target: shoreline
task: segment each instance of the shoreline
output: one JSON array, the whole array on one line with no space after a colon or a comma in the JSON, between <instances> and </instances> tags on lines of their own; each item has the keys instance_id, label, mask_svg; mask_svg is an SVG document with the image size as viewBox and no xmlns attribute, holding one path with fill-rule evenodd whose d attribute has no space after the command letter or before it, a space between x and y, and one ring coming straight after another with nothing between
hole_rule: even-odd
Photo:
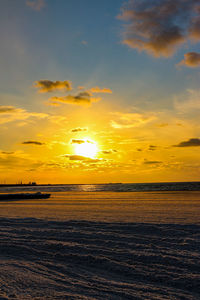
<instances>
[{"instance_id":1,"label":"shoreline","mask_svg":"<svg viewBox=\"0 0 200 300\"><path fill-rule=\"evenodd\" d=\"M59 186L78 185L145 185L168 184L191 184L200 184L200 181L164 181L162 182L116 182L98 183L50 183L32 184L28 183L16 184L0 184L0 187L4 187L15 186L13 187L20 186L30 186L34 187L41 186Z\"/></svg>"}]
</instances>

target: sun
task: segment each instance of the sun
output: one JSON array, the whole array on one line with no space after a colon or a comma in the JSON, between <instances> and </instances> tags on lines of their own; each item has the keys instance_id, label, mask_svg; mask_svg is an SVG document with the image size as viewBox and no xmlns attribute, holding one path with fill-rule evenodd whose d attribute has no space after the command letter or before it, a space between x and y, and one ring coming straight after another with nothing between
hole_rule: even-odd
<instances>
[{"instance_id":1,"label":"sun","mask_svg":"<svg viewBox=\"0 0 200 300\"><path fill-rule=\"evenodd\" d=\"M76 156L77 155L78 155L91 158L95 158L96 155L98 151L98 148L97 143L92 140L87 139L83 139L82 142L83 143L76 144L74 145L75 149Z\"/></svg>"}]
</instances>

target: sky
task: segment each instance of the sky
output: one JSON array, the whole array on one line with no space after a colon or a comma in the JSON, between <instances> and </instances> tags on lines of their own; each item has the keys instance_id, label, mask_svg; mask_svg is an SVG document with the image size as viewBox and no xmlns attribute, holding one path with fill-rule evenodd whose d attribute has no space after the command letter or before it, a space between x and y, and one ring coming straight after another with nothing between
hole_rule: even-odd
<instances>
[{"instance_id":1,"label":"sky","mask_svg":"<svg viewBox=\"0 0 200 300\"><path fill-rule=\"evenodd\" d=\"M0 0L0 133L0 183L36 182L41 183L88 183L135 182L198 181L200 172L200 125L199 121L200 105L200 5L198 0L84 0Z\"/></svg>"}]
</instances>

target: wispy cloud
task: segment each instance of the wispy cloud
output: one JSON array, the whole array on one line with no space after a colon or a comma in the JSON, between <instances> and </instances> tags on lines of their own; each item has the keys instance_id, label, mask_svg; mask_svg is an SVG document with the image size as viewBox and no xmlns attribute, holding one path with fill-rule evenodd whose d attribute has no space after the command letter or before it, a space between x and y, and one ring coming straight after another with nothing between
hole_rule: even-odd
<instances>
[{"instance_id":1,"label":"wispy cloud","mask_svg":"<svg viewBox=\"0 0 200 300\"><path fill-rule=\"evenodd\" d=\"M26 0L26 5L30 7L30 8L34 10L39 11L43 8L44 8L46 4L45 5L45 0Z\"/></svg>"},{"instance_id":2,"label":"wispy cloud","mask_svg":"<svg viewBox=\"0 0 200 300\"><path fill-rule=\"evenodd\" d=\"M173 146L175 147L193 147L200 146L200 139L198 138L192 138L186 141L183 141L176 145Z\"/></svg>"},{"instance_id":3,"label":"wispy cloud","mask_svg":"<svg viewBox=\"0 0 200 300\"><path fill-rule=\"evenodd\" d=\"M82 161L86 163L97 163L103 161L102 159L97 159L89 158L84 156L78 155L73 155L67 154L63 156L69 159L69 160L76 161Z\"/></svg>"},{"instance_id":4,"label":"wispy cloud","mask_svg":"<svg viewBox=\"0 0 200 300\"><path fill-rule=\"evenodd\" d=\"M13 107L15 106L1 106L0 104L0 124L3 124L16 121L22 121L26 120L30 118L43 119L48 117L48 114L45 113L29 112L24 109Z\"/></svg>"},{"instance_id":5,"label":"wispy cloud","mask_svg":"<svg viewBox=\"0 0 200 300\"><path fill-rule=\"evenodd\" d=\"M195 90L189 89L186 94L179 96L181 97L176 97L174 101L174 106L177 111L181 113L188 113L192 111L198 111L200 108L200 90Z\"/></svg>"},{"instance_id":6,"label":"wispy cloud","mask_svg":"<svg viewBox=\"0 0 200 300\"><path fill-rule=\"evenodd\" d=\"M50 121L55 124L59 125L63 125L68 123L68 118L63 116L57 115L52 115L48 117L49 121Z\"/></svg>"},{"instance_id":7,"label":"wispy cloud","mask_svg":"<svg viewBox=\"0 0 200 300\"><path fill-rule=\"evenodd\" d=\"M169 126L169 124L167 123L160 123L155 125L157 126L155 127L160 127L161 128Z\"/></svg>"},{"instance_id":8,"label":"wispy cloud","mask_svg":"<svg viewBox=\"0 0 200 300\"><path fill-rule=\"evenodd\" d=\"M200 66L200 53L193 52L189 52L184 55L184 59L176 65L178 66L182 66L182 65L193 68L198 67Z\"/></svg>"},{"instance_id":9,"label":"wispy cloud","mask_svg":"<svg viewBox=\"0 0 200 300\"><path fill-rule=\"evenodd\" d=\"M99 101L102 98L96 98L92 96L92 93L85 91L86 92L81 92L77 95L73 96L74 95L70 95L62 97L52 97L48 100L55 102L58 102L70 104L81 105L85 106L86 105L91 105L91 103Z\"/></svg>"},{"instance_id":10,"label":"wispy cloud","mask_svg":"<svg viewBox=\"0 0 200 300\"><path fill-rule=\"evenodd\" d=\"M11 169L18 170L23 170L27 168L28 167L32 167L39 163L39 162L36 161L23 152L21 151L10 152L0 151L0 169L3 170L7 171L8 169L11 170Z\"/></svg>"},{"instance_id":11,"label":"wispy cloud","mask_svg":"<svg viewBox=\"0 0 200 300\"><path fill-rule=\"evenodd\" d=\"M112 114L115 118L115 120L111 120L111 125L113 128L120 129L138 127L144 125L149 122L150 122L156 118L154 114L150 113L126 113L116 112Z\"/></svg>"},{"instance_id":12,"label":"wispy cloud","mask_svg":"<svg viewBox=\"0 0 200 300\"><path fill-rule=\"evenodd\" d=\"M87 46L88 44L88 42L84 40L82 40L81 43L82 45Z\"/></svg>"},{"instance_id":13,"label":"wispy cloud","mask_svg":"<svg viewBox=\"0 0 200 300\"><path fill-rule=\"evenodd\" d=\"M93 93L107 93L112 94L112 90L108 88L101 88L97 86L92 88L89 90Z\"/></svg>"},{"instance_id":14,"label":"wispy cloud","mask_svg":"<svg viewBox=\"0 0 200 300\"><path fill-rule=\"evenodd\" d=\"M63 90L68 91L72 89L70 81L57 81L45 80L35 81L34 86L36 88L38 88L40 93L52 92L58 90Z\"/></svg>"},{"instance_id":15,"label":"wispy cloud","mask_svg":"<svg viewBox=\"0 0 200 300\"><path fill-rule=\"evenodd\" d=\"M199 1L195 0L164 0L160 1L150 0L130 0L122 9L122 13L118 18L127 22L123 34L123 43L140 51L143 50L152 55L158 57L163 56L167 57L172 55L178 47L189 39L196 41L200 41L200 32L199 9Z\"/></svg>"}]
</instances>

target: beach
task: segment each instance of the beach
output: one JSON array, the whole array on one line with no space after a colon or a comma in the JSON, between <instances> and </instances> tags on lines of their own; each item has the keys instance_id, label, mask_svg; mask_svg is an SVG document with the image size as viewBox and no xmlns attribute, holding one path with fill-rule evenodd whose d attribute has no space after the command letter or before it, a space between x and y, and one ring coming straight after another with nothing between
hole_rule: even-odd
<instances>
[{"instance_id":1,"label":"beach","mask_svg":"<svg viewBox=\"0 0 200 300\"><path fill-rule=\"evenodd\" d=\"M0 269L0 299L144 299L199 299L200 295L200 250L200 193L196 191L188 192L128 192L124 193L108 192L54 192L49 200L32 200L0 203Z\"/></svg>"},{"instance_id":2,"label":"beach","mask_svg":"<svg viewBox=\"0 0 200 300\"><path fill-rule=\"evenodd\" d=\"M51 191L51 197L48 199L32 199L17 201L8 201L0 202L0 217L25 218L35 218L53 220L81 220L94 221L117 222L164 223L184 223L200 224L200 192L196 191L178 191L138 192L95 192L76 192L66 191L59 192ZM48 187L44 187L44 192L48 192ZM38 191L35 187L32 191Z\"/></svg>"},{"instance_id":3,"label":"beach","mask_svg":"<svg viewBox=\"0 0 200 300\"><path fill-rule=\"evenodd\" d=\"M200 300L200 98L200 0L95 0L1 0L0 55L0 290L0 300Z\"/></svg>"}]
</instances>

